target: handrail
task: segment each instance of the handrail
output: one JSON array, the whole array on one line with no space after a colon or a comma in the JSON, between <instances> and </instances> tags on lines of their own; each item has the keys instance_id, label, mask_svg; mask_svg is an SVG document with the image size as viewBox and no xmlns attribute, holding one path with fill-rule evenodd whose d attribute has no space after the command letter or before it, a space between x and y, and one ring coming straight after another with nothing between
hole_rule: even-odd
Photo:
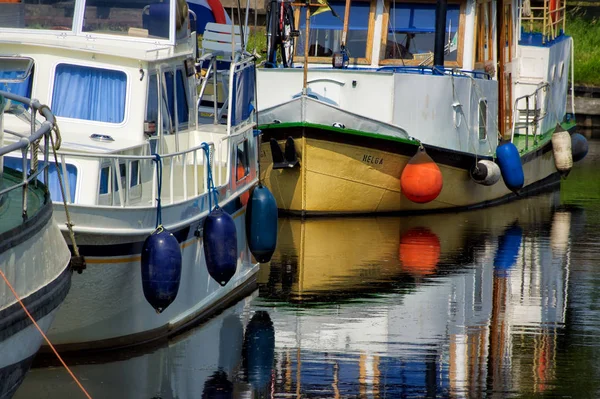
<instances>
[{"instance_id":1,"label":"handrail","mask_svg":"<svg viewBox=\"0 0 600 399\"><path fill-rule=\"evenodd\" d=\"M545 106L543 112L540 116L534 113L538 110L539 96L540 91L547 91L549 84L548 82L543 82L537 86L533 93L521 96L515 99L513 108L512 119L512 123L511 142L513 142L517 121L516 116L518 112L518 105L520 101L525 100L526 106L526 120L525 124L526 134L525 149L528 149L529 128L530 124L533 128L535 138L537 135L537 130L539 121L545 118L547 114ZM533 119L529 121L530 108L529 106L532 96L534 101L534 112ZM519 82L515 83L519 85Z\"/></svg>"},{"instance_id":2,"label":"handrail","mask_svg":"<svg viewBox=\"0 0 600 399\"><path fill-rule=\"evenodd\" d=\"M206 183L203 190L199 190L198 179L198 167L201 163L206 166L203 171L203 181L207 182L208 174L207 167L214 167L214 161L207 159L204 150L208 145L210 155L215 152L215 143L207 142L186 150L160 155L162 164L170 168L169 174L163 175L162 187L169 187L168 198L161 198L163 205L173 204L203 195L207 192ZM133 162L138 162L138 173L152 169L152 180L140 181L140 183L152 184L153 202L155 207L158 193L158 185L156 169L158 166L155 162L153 167L146 166L144 170L144 165L156 160L155 154L145 155L135 155L84 153L68 151L58 151L64 168L66 157L102 160L107 160L113 171L114 180L111 185L112 193L110 206L126 207L131 204L131 192L133 188L130 183L132 178L131 173ZM176 165L183 167L193 164L193 188L188 191L188 171L184 170L181 174L175 174L174 170ZM183 196L178 201L175 197L174 192L176 188L181 188ZM124 165L124 174L119 165ZM119 200L117 205L115 199L116 194ZM181 156L180 163L175 161ZM126 184L121 184L124 178ZM199 155L201 160L199 164Z\"/></svg>"},{"instance_id":3,"label":"handrail","mask_svg":"<svg viewBox=\"0 0 600 399\"><path fill-rule=\"evenodd\" d=\"M10 186L0 190L0 196L16 189L22 186L23 191L22 196L22 217L27 219L28 199L27 190L30 183L36 181L39 176L43 171L46 183L48 180L48 163L44 162L41 166L37 164L30 175L27 170L28 152L32 145L44 139L44 159L48 159L49 153L49 149L50 135L56 122L54 116L48 107L43 106L39 101L31 99L8 92L0 91L0 180L2 180L2 176L4 169L3 156L14 151L20 151L23 163L22 170L22 180L16 184ZM3 128L5 102L4 98L24 104L29 105L30 120L32 134L28 137L22 137L17 141L5 146L3 145L4 135L4 126ZM35 112L39 112L46 120L37 128ZM37 152L32 151L31 152L33 166L33 156L37 157ZM39 151L37 145L34 150Z\"/></svg>"},{"instance_id":4,"label":"handrail","mask_svg":"<svg viewBox=\"0 0 600 399\"><path fill-rule=\"evenodd\" d=\"M560 1L560 5L551 10L551 0L543 0L543 6L531 6L526 10L522 5L520 10L521 18L529 23L529 31L533 33L534 27L534 21L540 21L542 25L542 33L543 35L542 42L551 41L560 35L560 31L564 32L566 27L566 0ZM524 15L526 13L529 15Z\"/></svg>"}]
</instances>

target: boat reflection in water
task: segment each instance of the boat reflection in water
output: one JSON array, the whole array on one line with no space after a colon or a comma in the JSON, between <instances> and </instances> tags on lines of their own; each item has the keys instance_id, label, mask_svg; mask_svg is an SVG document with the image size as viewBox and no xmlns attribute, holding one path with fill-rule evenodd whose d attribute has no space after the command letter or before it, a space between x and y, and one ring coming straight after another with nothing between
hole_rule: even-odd
<instances>
[{"instance_id":1,"label":"boat reflection in water","mask_svg":"<svg viewBox=\"0 0 600 399\"><path fill-rule=\"evenodd\" d=\"M257 398L280 397L310 398L363 397L368 398L505 396L541 393L551 388L557 379L556 359L566 314L571 242L581 211L559 207L559 193L551 193L484 210L432 216L324 219L280 219L279 246L270 264L262 264L259 276L259 291L196 329L140 353L120 351L117 360L113 352L105 359L70 360L75 372L93 397L126 398ZM34 368L29 374L14 398L49 397L66 397L79 393L61 368Z\"/></svg>"},{"instance_id":2,"label":"boat reflection in water","mask_svg":"<svg viewBox=\"0 0 600 399\"><path fill-rule=\"evenodd\" d=\"M274 393L301 394L305 397L344 397L357 394L378 397L430 396L479 397L497 393L501 396L543 391L553 384L557 339L565 323L572 215L580 216L577 210L560 208L558 191L486 210L441 215L394 218L280 219L279 246L270 265L263 265L259 277L261 302L270 312L275 328L275 370L273 384Z\"/></svg>"},{"instance_id":3,"label":"boat reflection in water","mask_svg":"<svg viewBox=\"0 0 600 399\"><path fill-rule=\"evenodd\" d=\"M152 348L126 350L82 358L70 358L69 362L73 371L81 380L92 397L101 397L118 399L149 398L169 399L174 398L227 398L250 397L253 390L266 391L270 378L274 355L274 330L268 313L264 311L254 311L249 307L257 293L251 295L199 327ZM13 399L41 397L63 398L81 394L61 367L38 367L31 370Z\"/></svg>"}]
</instances>

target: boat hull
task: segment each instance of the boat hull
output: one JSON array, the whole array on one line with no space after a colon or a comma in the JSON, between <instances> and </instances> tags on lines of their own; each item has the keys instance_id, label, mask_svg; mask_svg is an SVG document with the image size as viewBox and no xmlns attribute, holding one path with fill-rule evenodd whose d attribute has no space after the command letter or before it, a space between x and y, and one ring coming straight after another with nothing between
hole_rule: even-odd
<instances>
[{"instance_id":1,"label":"boat hull","mask_svg":"<svg viewBox=\"0 0 600 399\"><path fill-rule=\"evenodd\" d=\"M36 210L36 204L30 209L29 218L16 226L3 231L0 235L0 268L32 316L43 331L47 332L59 307L69 291L72 273L69 267L70 254L52 215L52 206L49 201ZM0 398L10 398L19 386L28 370L35 355L43 341L43 337L31 321L5 282L1 280L0 285L0 370ZM0 212L4 224L9 223L16 210L21 210L20 190L11 191ZM39 192L43 198L43 190L40 185ZM20 212L16 212L16 218L21 219ZM35 204L33 199L30 203Z\"/></svg>"},{"instance_id":2,"label":"boat hull","mask_svg":"<svg viewBox=\"0 0 600 399\"><path fill-rule=\"evenodd\" d=\"M381 136L352 134L326 127L299 124L294 126L279 127L275 126L263 129L263 140L260 158L262 179L275 195L279 209L285 212L304 214L334 214L404 212L413 213L476 208L504 202L518 197L501 180L492 186L485 186L474 182L470 176L470 170L479 159L492 159L488 157L477 157L473 154L426 146L427 152L440 168L443 179L443 188L439 196L429 203L419 204L412 202L401 193L400 180L403 169L418 149L417 145ZM519 192L520 197L541 188L559 183L559 176L555 167L550 139L546 137L535 149L521 156L525 178L525 185ZM282 148L287 137L293 137L299 163L298 167L287 169L274 169L270 140L275 138Z\"/></svg>"},{"instance_id":3,"label":"boat hull","mask_svg":"<svg viewBox=\"0 0 600 399\"><path fill-rule=\"evenodd\" d=\"M175 334L192 323L197 323L226 308L255 289L258 264L253 263L245 238L245 208L237 198L222 208L233 217L236 226L238 254L236 273L226 286L222 287L209 276L204 255L201 232L205 216L171 231L179 241L182 254L182 270L181 281L176 299L159 315L144 298L141 275L141 249L146 236L108 235L103 232L76 234L82 255L86 257L87 267L81 274L75 275L71 292L65 301L49 334L52 341L61 352L90 351L142 344Z\"/></svg>"}]
</instances>

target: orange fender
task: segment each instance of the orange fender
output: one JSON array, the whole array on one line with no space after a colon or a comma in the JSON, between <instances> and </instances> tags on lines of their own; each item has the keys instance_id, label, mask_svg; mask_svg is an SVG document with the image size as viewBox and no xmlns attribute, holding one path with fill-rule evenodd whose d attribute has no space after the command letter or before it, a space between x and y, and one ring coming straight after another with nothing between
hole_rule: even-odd
<instances>
[{"instance_id":1,"label":"orange fender","mask_svg":"<svg viewBox=\"0 0 600 399\"><path fill-rule=\"evenodd\" d=\"M424 148L420 147L417 153L411 159L402 171L401 180L401 189L403 194L410 200L416 203L426 203L435 199L441 192L443 185L443 180L441 172L437 165L426 152Z\"/></svg>"}]
</instances>

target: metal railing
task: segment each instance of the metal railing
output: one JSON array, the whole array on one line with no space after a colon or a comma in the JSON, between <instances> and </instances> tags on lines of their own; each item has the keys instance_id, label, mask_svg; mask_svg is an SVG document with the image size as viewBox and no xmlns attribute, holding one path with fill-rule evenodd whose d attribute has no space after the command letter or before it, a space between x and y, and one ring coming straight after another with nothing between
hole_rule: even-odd
<instances>
[{"instance_id":1,"label":"metal railing","mask_svg":"<svg viewBox=\"0 0 600 399\"><path fill-rule=\"evenodd\" d=\"M525 23L531 33L541 28L542 38L542 43L553 40L560 35L561 31L564 32L566 27L566 0L543 0L543 6L527 6L531 0L523 1L521 8L521 21Z\"/></svg>"},{"instance_id":2,"label":"metal railing","mask_svg":"<svg viewBox=\"0 0 600 399\"><path fill-rule=\"evenodd\" d=\"M533 130L534 142L537 138L539 125L540 121L546 117L547 113L547 96L544 96L544 103L540 99L540 94L548 91L549 83L545 82L538 85L534 92L526 95L521 96L515 99L512 116L513 116L511 138L511 143L513 141L516 129L525 129L525 150L528 150L529 140L529 132L530 126ZM524 111L525 117L525 121L521 121L521 115ZM525 103L525 108L518 108L521 103ZM533 104L533 108L529 107Z\"/></svg>"},{"instance_id":3,"label":"metal railing","mask_svg":"<svg viewBox=\"0 0 600 399\"><path fill-rule=\"evenodd\" d=\"M44 106L38 101L0 90L0 182L3 182L4 162L4 155L17 151L21 153L22 161L22 174L21 181L5 188L0 187L0 196L19 188L22 188L22 217L27 219L28 201L27 191L30 184L36 182L41 173L44 173L44 181L48 182L48 162L38 163L39 144L43 138L44 141L43 150L44 159L48 159L50 146L50 135L55 124L55 119L49 108ZM31 133L29 137L17 136L18 140L5 146L4 143L4 112L5 108L11 109L10 107L6 107L7 103L6 98L11 102L15 101L29 106L29 117L31 129ZM36 124L36 115L38 112L46 119L40 125ZM27 165L29 160L31 163L31 170L28 170ZM30 158L27 157L30 152Z\"/></svg>"},{"instance_id":4,"label":"metal railing","mask_svg":"<svg viewBox=\"0 0 600 399\"><path fill-rule=\"evenodd\" d=\"M165 154L133 155L103 154L97 154L63 151L59 153L59 162L64 165L67 160L80 159L95 160L99 162L101 174L104 168L108 167L108 186L110 190L103 194L98 191L98 205L122 207L135 206L144 206L146 200L151 201L153 207L157 205L159 185L162 189L161 198L162 205L168 205L186 201L208 193L208 168L214 168L215 162L213 156L215 149L214 143L208 142L183 151ZM150 194L136 193L145 185L151 185ZM134 164L137 164L137 174L135 178L138 184L132 185L132 174ZM167 169L167 175L160 174L162 180L158 180L158 168ZM102 195L108 195L108 203L102 203ZM200 170L202 164L202 184L199 184Z\"/></svg>"}]
</instances>

